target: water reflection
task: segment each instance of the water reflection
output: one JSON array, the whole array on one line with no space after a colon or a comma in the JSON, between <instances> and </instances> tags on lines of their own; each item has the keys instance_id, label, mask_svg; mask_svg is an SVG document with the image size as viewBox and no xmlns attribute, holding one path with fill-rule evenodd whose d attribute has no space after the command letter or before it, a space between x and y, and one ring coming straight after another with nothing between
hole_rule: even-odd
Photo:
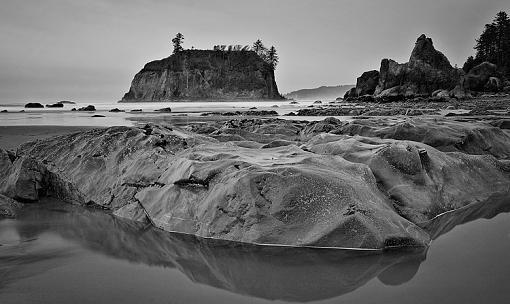
<instances>
[{"instance_id":1,"label":"water reflection","mask_svg":"<svg viewBox=\"0 0 510 304\"><path fill-rule=\"evenodd\" d=\"M354 291L376 277L385 285L400 285L412 279L426 257L426 249L381 253L334 250L295 249L254 246L229 242L199 239L192 236L172 234L133 222L119 219L105 213L48 201L42 207L32 206L27 208L17 221L0 221L0 240L3 244L0 248L0 290L19 280L50 270L73 256L74 244L114 258L147 265L177 269L195 283L204 284L236 293L265 299L304 302L333 298ZM453 213L447 214L424 225L436 238L456 225L482 217L492 217L501 212L510 212L509 201L501 197L483 205L479 204ZM51 244L58 241L55 236L68 240L67 244ZM12 228L13 233L7 236L5 227ZM44 242L33 241L44 237Z\"/></svg>"}]
</instances>

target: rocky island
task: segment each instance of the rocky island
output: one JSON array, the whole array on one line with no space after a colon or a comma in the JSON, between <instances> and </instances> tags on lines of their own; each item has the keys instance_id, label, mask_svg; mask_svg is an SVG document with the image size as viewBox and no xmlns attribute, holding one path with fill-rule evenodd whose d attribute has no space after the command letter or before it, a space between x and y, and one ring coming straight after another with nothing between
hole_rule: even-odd
<instances>
[{"instance_id":1,"label":"rocky island","mask_svg":"<svg viewBox=\"0 0 510 304\"><path fill-rule=\"evenodd\" d=\"M255 51L249 50L183 50L173 54L169 57L164 59L150 62L139 72L135 75L130 88L121 101L126 102L131 102L201 100L253 100L282 99L275 80L274 70L271 65L260 57Z\"/></svg>"}]
</instances>

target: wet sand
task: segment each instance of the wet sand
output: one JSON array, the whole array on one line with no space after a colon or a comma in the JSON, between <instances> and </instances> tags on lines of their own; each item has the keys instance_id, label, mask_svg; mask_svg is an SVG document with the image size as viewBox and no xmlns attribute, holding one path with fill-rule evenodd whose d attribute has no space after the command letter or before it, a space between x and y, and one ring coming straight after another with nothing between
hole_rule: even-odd
<instances>
[{"instance_id":1,"label":"wet sand","mask_svg":"<svg viewBox=\"0 0 510 304\"><path fill-rule=\"evenodd\" d=\"M21 144L27 142L59 135L67 134L92 129L99 127L83 126L53 126L50 125L46 126L0 126L0 148L14 150Z\"/></svg>"}]
</instances>

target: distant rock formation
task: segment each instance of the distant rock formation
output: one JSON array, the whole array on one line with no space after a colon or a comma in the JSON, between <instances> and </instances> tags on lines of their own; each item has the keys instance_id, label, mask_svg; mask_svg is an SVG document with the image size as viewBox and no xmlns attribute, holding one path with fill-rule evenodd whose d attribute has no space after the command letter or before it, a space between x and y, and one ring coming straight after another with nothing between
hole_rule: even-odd
<instances>
[{"instance_id":1,"label":"distant rock formation","mask_svg":"<svg viewBox=\"0 0 510 304\"><path fill-rule=\"evenodd\" d=\"M496 66L487 62L475 67L466 75L462 69L454 68L444 54L435 49L431 38L421 35L417 40L408 63L400 64L390 59L383 59L379 72L375 71L366 72L358 79L356 88L348 92L344 97L345 99L361 97L367 95L372 95L377 98L388 101L398 100L417 97L436 96L461 98L470 96L472 91L497 91L503 89L505 83ZM377 84L374 90L374 84L377 79Z\"/></svg>"},{"instance_id":2,"label":"distant rock formation","mask_svg":"<svg viewBox=\"0 0 510 304\"><path fill-rule=\"evenodd\" d=\"M337 86L322 86L317 88L307 89L302 89L298 90L285 94L285 97L298 100L314 100L321 99L330 100L334 100L340 96L342 96L349 90L355 86L353 85L341 85Z\"/></svg>"},{"instance_id":3,"label":"distant rock formation","mask_svg":"<svg viewBox=\"0 0 510 304\"><path fill-rule=\"evenodd\" d=\"M82 107L77 110L79 111L96 111L96 110L95 106L91 105L87 105L89 106Z\"/></svg>"},{"instance_id":4,"label":"distant rock formation","mask_svg":"<svg viewBox=\"0 0 510 304\"><path fill-rule=\"evenodd\" d=\"M145 65L141 71L135 75L130 88L123 98L122 102L187 100L208 99L230 100L239 99L281 99L275 79L274 72L270 65L262 59L253 51L189 50L184 50L164 59L151 62Z\"/></svg>"}]
</instances>

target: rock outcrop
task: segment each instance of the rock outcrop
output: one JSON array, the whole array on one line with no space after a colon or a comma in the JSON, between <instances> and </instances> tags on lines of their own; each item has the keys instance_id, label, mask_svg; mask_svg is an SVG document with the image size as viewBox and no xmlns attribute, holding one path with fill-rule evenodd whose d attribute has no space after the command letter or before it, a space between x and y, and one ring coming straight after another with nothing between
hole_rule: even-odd
<instances>
[{"instance_id":1,"label":"rock outcrop","mask_svg":"<svg viewBox=\"0 0 510 304\"><path fill-rule=\"evenodd\" d=\"M372 95L374 94L376 89L379 82L379 78L380 72L376 70L372 70L374 71L369 71L364 73L357 79L356 90L356 95L359 96L368 95Z\"/></svg>"},{"instance_id":2,"label":"rock outcrop","mask_svg":"<svg viewBox=\"0 0 510 304\"><path fill-rule=\"evenodd\" d=\"M270 65L252 51L184 50L164 59L150 62L134 77L129 92L124 95L122 101L126 102L133 101L162 101L208 99L226 100L241 99L281 99L275 80L274 72Z\"/></svg>"},{"instance_id":3,"label":"rock outcrop","mask_svg":"<svg viewBox=\"0 0 510 304\"><path fill-rule=\"evenodd\" d=\"M410 96L431 95L434 91L442 89L451 90L456 86L461 76L461 70L453 68L447 58L440 52L435 49L431 38L421 35L417 40L408 63L401 64L389 59L383 59L381 63L379 83L375 91L375 95L386 96L392 96L399 95Z\"/></svg>"},{"instance_id":4,"label":"rock outcrop","mask_svg":"<svg viewBox=\"0 0 510 304\"><path fill-rule=\"evenodd\" d=\"M24 206L20 203L15 200L8 197L4 195L0 194L0 220L3 218L15 218L20 209Z\"/></svg>"},{"instance_id":5,"label":"rock outcrop","mask_svg":"<svg viewBox=\"0 0 510 304\"><path fill-rule=\"evenodd\" d=\"M28 108L44 108L44 106L40 103L28 103L23 107Z\"/></svg>"},{"instance_id":6,"label":"rock outcrop","mask_svg":"<svg viewBox=\"0 0 510 304\"><path fill-rule=\"evenodd\" d=\"M147 125L143 128L115 127L66 135L26 144L20 147L15 156L3 151L0 165L5 173L0 179L0 194L22 201L33 202L48 194L75 204L99 206L113 211L115 215L151 224L164 230L192 234L197 236L257 244L375 249L393 247L428 246L431 236L421 226L438 215L507 193L510 185L509 166L492 155L473 155L457 152L443 152L423 143L397 139L328 134L343 125L333 118L317 123L296 122L273 119L245 119L213 124L211 128L198 127L199 134L180 129ZM509 141L498 143L508 149Z\"/></svg>"},{"instance_id":7,"label":"rock outcrop","mask_svg":"<svg viewBox=\"0 0 510 304\"><path fill-rule=\"evenodd\" d=\"M498 69L496 65L488 62L484 62L472 68L465 77L463 84L464 88L474 91L497 91L502 89L502 75L498 71Z\"/></svg>"},{"instance_id":8,"label":"rock outcrop","mask_svg":"<svg viewBox=\"0 0 510 304\"><path fill-rule=\"evenodd\" d=\"M408 63L401 64L391 59L383 59L379 72L373 71L364 73L358 80L356 88L347 92L343 99L349 100L356 99L362 102L372 101L389 102L407 100L418 97L437 96L443 98L470 98L477 92L495 92L504 91L506 86L506 80L498 70L497 66L488 62L484 62L472 68L467 75L462 69L454 68L443 53L435 49L431 38L421 35L417 40ZM372 93L374 79L379 79L375 89ZM373 95L374 99L366 99L365 95Z\"/></svg>"}]
</instances>

